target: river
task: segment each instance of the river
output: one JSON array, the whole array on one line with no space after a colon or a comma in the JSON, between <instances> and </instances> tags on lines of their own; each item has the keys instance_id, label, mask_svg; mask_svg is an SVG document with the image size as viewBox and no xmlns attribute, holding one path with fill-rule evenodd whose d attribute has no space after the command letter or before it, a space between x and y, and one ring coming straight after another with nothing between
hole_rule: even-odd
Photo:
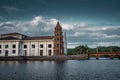
<instances>
[{"instance_id":1,"label":"river","mask_svg":"<svg viewBox=\"0 0 120 80\"><path fill-rule=\"evenodd\" d=\"M59 61L25 61L0 61L0 80L120 80L120 60L118 59L113 59L113 60L106 58L101 58L98 60L97 60L93 58L89 60L75 60Z\"/></svg>"}]
</instances>

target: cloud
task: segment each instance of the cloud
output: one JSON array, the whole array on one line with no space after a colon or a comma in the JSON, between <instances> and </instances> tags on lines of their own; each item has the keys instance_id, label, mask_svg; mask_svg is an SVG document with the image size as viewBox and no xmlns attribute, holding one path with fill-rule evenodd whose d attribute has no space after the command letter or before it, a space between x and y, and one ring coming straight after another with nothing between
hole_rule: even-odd
<instances>
[{"instance_id":1,"label":"cloud","mask_svg":"<svg viewBox=\"0 0 120 80\"><path fill-rule=\"evenodd\" d=\"M4 33L8 32L6 33L11 32L19 32L25 34L23 33L27 34L32 35L37 35L38 37L38 34L45 35L49 34L49 35L53 33L47 33L48 31L51 32L53 31L56 24L58 20L53 18L47 18L40 16L35 16L34 18L28 21L12 21L0 22L0 29L2 29L2 31L0 33ZM8 30L9 28L9 32Z\"/></svg>"},{"instance_id":2,"label":"cloud","mask_svg":"<svg viewBox=\"0 0 120 80\"><path fill-rule=\"evenodd\" d=\"M107 46L105 47L110 46L112 45L113 46L119 46L120 44L119 42L99 42L98 45L101 46Z\"/></svg>"},{"instance_id":3,"label":"cloud","mask_svg":"<svg viewBox=\"0 0 120 80\"><path fill-rule=\"evenodd\" d=\"M97 26L90 24L87 25L83 27L79 27L75 25L73 27L71 31L71 35L70 33L69 36L78 37L83 36L87 36L93 38L97 38L95 39L99 38L97 39L101 38L104 39L109 38L120 37L120 32L119 34L120 29L120 26L110 26L112 25L108 26L109 25L105 26L106 25L102 26L102 25L99 26L95 25Z\"/></svg>"},{"instance_id":4,"label":"cloud","mask_svg":"<svg viewBox=\"0 0 120 80\"><path fill-rule=\"evenodd\" d=\"M63 22L62 27L64 30L73 30L74 28L74 26L73 25L65 24Z\"/></svg>"},{"instance_id":5,"label":"cloud","mask_svg":"<svg viewBox=\"0 0 120 80\"><path fill-rule=\"evenodd\" d=\"M69 43L68 44L69 48L72 48L79 45L88 45L90 47L95 47L100 45L102 46L106 46L115 45L120 46L120 41L119 43L120 37L120 32L119 34L120 28L120 26L118 25L110 25L106 24L108 25L104 25L98 24L100 25L91 24L87 24L83 27L81 27L80 23L79 25L75 26L77 25L71 25L74 27L71 29L67 29L70 30L66 32L68 33L67 35L69 36L67 36L69 40L68 39Z\"/></svg>"},{"instance_id":6,"label":"cloud","mask_svg":"<svg viewBox=\"0 0 120 80\"><path fill-rule=\"evenodd\" d=\"M8 22L1 22L0 24L0 28L8 28L15 27L16 26L14 22L6 21Z\"/></svg>"},{"instance_id":7,"label":"cloud","mask_svg":"<svg viewBox=\"0 0 120 80\"><path fill-rule=\"evenodd\" d=\"M39 26L37 25L41 22L44 22L42 16L37 16L29 23L34 26Z\"/></svg>"},{"instance_id":8,"label":"cloud","mask_svg":"<svg viewBox=\"0 0 120 80\"><path fill-rule=\"evenodd\" d=\"M65 31L67 33L68 47L71 48L72 48L79 45L87 45L91 47L95 47L99 45L103 46L114 45L120 45L119 39L120 41L120 35L119 30L120 32L120 26L118 25L107 25L103 24L105 25L98 24L100 25L92 24L83 23L77 24L71 24L60 21L61 27L62 25L63 31ZM55 27L58 20L55 18L48 18L41 16L37 16L33 17L31 20L25 21L4 21L0 22L0 34L12 32L19 32L26 35L33 36L49 36L54 35L54 27Z\"/></svg>"}]
</instances>

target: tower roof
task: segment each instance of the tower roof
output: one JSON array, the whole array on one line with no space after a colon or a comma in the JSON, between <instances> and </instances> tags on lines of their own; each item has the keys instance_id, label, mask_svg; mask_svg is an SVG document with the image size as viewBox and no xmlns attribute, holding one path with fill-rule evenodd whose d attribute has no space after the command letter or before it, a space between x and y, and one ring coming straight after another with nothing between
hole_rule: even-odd
<instances>
[{"instance_id":1,"label":"tower roof","mask_svg":"<svg viewBox=\"0 0 120 80\"><path fill-rule=\"evenodd\" d=\"M59 22L59 20L56 25L56 27L61 27L61 26Z\"/></svg>"}]
</instances>

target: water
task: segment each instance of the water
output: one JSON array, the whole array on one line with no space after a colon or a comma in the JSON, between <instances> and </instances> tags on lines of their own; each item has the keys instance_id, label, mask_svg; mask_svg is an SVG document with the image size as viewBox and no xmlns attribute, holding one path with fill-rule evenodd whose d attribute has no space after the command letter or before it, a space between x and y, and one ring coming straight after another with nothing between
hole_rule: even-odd
<instances>
[{"instance_id":1,"label":"water","mask_svg":"<svg viewBox=\"0 0 120 80\"><path fill-rule=\"evenodd\" d=\"M120 60L118 59L109 60L111 59L103 59L105 58L98 60L94 59L88 60L70 60L62 62L58 61L29 61L25 62L21 61L0 61L0 80L120 80Z\"/></svg>"}]
</instances>

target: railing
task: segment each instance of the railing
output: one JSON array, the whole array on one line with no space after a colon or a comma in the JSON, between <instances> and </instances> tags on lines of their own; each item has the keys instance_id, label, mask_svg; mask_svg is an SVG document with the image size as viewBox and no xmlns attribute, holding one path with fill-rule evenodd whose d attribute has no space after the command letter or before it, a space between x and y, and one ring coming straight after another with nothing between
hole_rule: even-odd
<instances>
[{"instance_id":1,"label":"railing","mask_svg":"<svg viewBox=\"0 0 120 80\"><path fill-rule=\"evenodd\" d=\"M99 59L99 57L106 56L110 57L112 60L115 56L116 57L120 58L120 52L97 52L99 53L95 52L92 52L88 53L88 58L92 57L96 57L96 59Z\"/></svg>"}]
</instances>

